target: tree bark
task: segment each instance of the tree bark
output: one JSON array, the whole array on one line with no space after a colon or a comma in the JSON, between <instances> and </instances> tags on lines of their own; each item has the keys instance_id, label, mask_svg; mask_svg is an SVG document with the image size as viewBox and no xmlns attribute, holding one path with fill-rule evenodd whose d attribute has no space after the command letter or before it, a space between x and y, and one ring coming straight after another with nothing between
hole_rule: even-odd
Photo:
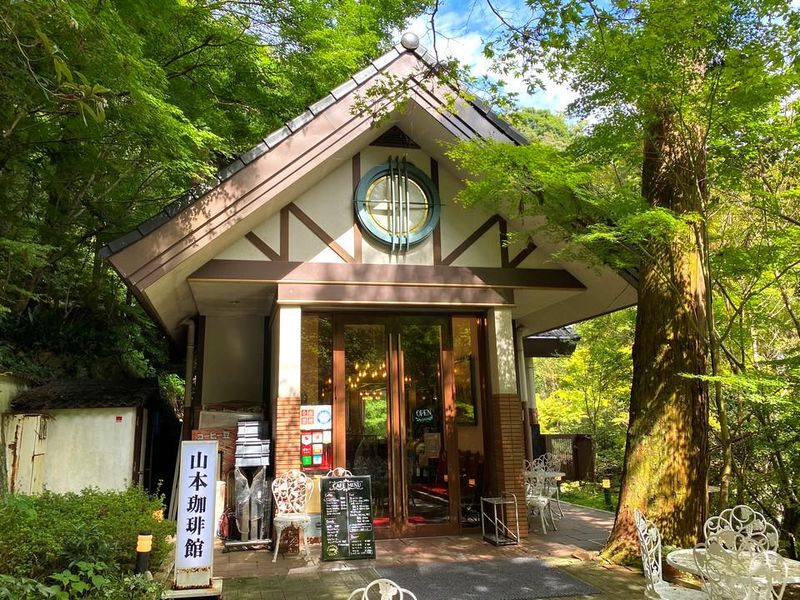
<instances>
[{"instance_id":1,"label":"tree bark","mask_svg":"<svg viewBox=\"0 0 800 600\"><path fill-rule=\"evenodd\" d=\"M706 503L708 408L708 385L691 375L705 375L707 358L706 327L707 299L703 274L704 237L691 224L681 228L669 239L651 239L642 258L633 357L633 375L629 423L619 501L615 523L603 555L616 562L625 562L638 554L638 545L633 518L633 509L639 509L658 525L665 543L686 547L694 546L705 519ZM677 123L671 114L661 111L646 131L642 176L642 194L652 207L663 207L681 216L701 214L706 168L702 132Z\"/></svg>"}]
</instances>

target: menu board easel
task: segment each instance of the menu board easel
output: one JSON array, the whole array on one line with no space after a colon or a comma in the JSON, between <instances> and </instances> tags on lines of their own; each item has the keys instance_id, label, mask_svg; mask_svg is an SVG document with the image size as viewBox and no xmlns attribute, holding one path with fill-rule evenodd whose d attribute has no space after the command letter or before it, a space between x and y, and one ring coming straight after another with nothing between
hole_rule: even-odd
<instances>
[{"instance_id":1,"label":"menu board easel","mask_svg":"<svg viewBox=\"0 0 800 600\"><path fill-rule=\"evenodd\" d=\"M339 560L375 558L375 539L372 518L371 476L350 476L346 477L321 477L322 560Z\"/></svg>"}]
</instances>

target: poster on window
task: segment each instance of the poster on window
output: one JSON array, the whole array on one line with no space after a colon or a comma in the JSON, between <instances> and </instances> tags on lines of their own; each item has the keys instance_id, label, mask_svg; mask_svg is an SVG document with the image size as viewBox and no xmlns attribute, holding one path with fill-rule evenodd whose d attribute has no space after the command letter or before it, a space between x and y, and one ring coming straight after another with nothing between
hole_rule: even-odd
<instances>
[{"instance_id":1,"label":"poster on window","mask_svg":"<svg viewBox=\"0 0 800 600\"><path fill-rule=\"evenodd\" d=\"M300 426L301 431L312 430L328 430L332 429L332 405L301 405Z\"/></svg>"},{"instance_id":2,"label":"poster on window","mask_svg":"<svg viewBox=\"0 0 800 600\"><path fill-rule=\"evenodd\" d=\"M213 554L214 511L217 469L218 441L181 441L181 455L178 488L178 502L175 570L175 588L180 589L209 587L211 585Z\"/></svg>"}]
</instances>

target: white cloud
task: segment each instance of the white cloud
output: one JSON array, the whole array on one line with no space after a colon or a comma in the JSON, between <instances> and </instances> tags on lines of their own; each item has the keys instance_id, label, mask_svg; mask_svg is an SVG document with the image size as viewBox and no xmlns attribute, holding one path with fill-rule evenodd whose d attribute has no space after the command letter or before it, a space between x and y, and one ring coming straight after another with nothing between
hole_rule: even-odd
<instances>
[{"instance_id":1,"label":"white cloud","mask_svg":"<svg viewBox=\"0 0 800 600\"><path fill-rule=\"evenodd\" d=\"M516 93L519 105L523 107L543 108L558 112L564 112L568 104L578 96L565 84L557 82L546 76L542 77L543 89L529 95L527 82L519 78L502 75L496 70L492 60L486 58L483 53L485 42L498 32L501 25L482 3L458 6L444 2L435 18L436 36L435 46L429 15L423 15L416 18L407 25L406 30L416 33L420 38L422 45L437 53L440 58L455 58L461 63L469 66L473 74L479 76L486 76L495 81L504 80L506 91Z\"/></svg>"}]
</instances>

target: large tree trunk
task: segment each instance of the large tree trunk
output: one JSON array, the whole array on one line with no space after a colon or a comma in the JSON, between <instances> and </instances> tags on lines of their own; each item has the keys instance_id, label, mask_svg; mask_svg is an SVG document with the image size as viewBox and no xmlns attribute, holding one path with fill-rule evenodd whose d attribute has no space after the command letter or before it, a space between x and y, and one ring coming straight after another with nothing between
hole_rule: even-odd
<instances>
[{"instance_id":1,"label":"large tree trunk","mask_svg":"<svg viewBox=\"0 0 800 600\"><path fill-rule=\"evenodd\" d=\"M633 358L633 375L629 423L620 495L615 524L603 555L617 562L627 561L639 552L632 514L637 508L658 524L665 543L686 547L694 546L705 518L707 465L708 393L706 384L690 375L706 375L706 293L702 266L705 241L698 225L689 225L667 240L653 239L642 259ZM702 136L698 129L688 130L665 112L648 129L644 149L642 192L651 206L667 208L679 215L701 214L706 167Z\"/></svg>"}]
</instances>

